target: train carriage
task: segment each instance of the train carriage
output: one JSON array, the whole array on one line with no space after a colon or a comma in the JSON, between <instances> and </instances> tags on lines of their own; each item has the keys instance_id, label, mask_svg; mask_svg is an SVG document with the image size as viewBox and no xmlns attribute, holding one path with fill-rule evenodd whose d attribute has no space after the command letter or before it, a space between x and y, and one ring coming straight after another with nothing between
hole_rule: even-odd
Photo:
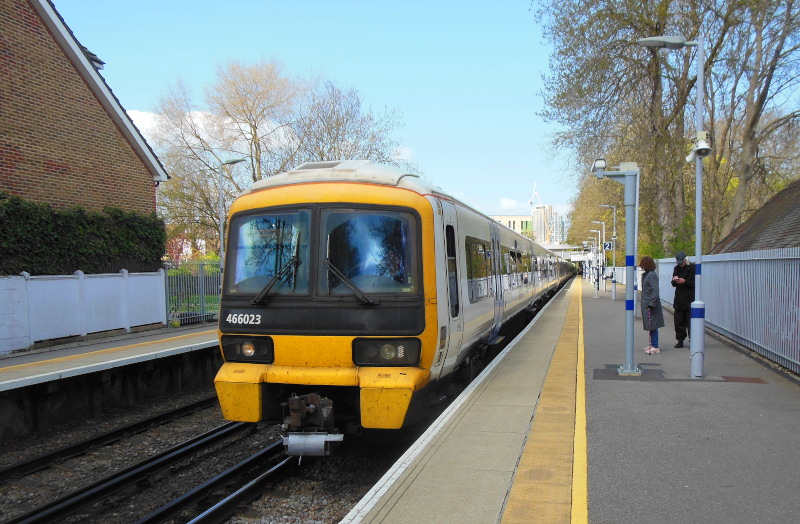
<instances>
[{"instance_id":1,"label":"train carriage","mask_svg":"<svg viewBox=\"0 0 800 524\"><path fill-rule=\"evenodd\" d=\"M503 327L533 308L572 274L572 267L539 246L422 181L418 176L368 161L306 163L292 171L264 179L242 194L231 206L220 309L219 336L224 362L214 381L225 418L238 421L282 421L288 454L323 456L342 435L365 428L398 429L413 423L426 413L431 402L442 398L455 378L471 372L502 337Z\"/></svg>"}]
</instances>

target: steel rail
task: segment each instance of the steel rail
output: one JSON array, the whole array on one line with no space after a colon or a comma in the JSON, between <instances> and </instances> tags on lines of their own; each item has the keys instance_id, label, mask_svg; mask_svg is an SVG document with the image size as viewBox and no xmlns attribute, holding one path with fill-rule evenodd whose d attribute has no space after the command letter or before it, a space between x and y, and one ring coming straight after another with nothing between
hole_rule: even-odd
<instances>
[{"instance_id":1,"label":"steel rail","mask_svg":"<svg viewBox=\"0 0 800 524\"><path fill-rule=\"evenodd\" d=\"M269 483L272 482L277 475L285 472L290 465L294 465L297 461L297 457L289 456L284 459L264 473L193 519L189 521L189 524L220 524L224 522L235 513L240 504L251 501L262 493L263 493Z\"/></svg>"},{"instance_id":2,"label":"steel rail","mask_svg":"<svg viewBox=\"0 0 800 524\"><path fill-rule=\"evenodd\" d=\"M74 457L83 453L92 448L101 446L120 439L129 434L137 433L149 427L165 423L173 419L212 405L217 399L216 395L202 400L161 413L152 417L135 422L60 448L25 460L0 469L0 483L4 482L10 478L34 472L50 466L57 461Z\"/></svg>"},{"instance_id":3,"label":"steel rail","mask_svg":"<svg viewBox=\"0 0 800 524\"><path fill-rule=\"evenodd\" d=\"M208 497L209 494L232 481L257 465L283 454L283 442L280 438L262 450L203 483L136 521L135 524L146 524L166 521L179 513L188 506Z\"/></svg>"},{"instance_id":4,"label":"steel rail","mask_svg":"<svg viewBox=\"0 0 800 524\"><path fill-rule=\"evenodd\" d=\"M142 479L190 455L255 425L251 423L237 422L230 422L167 450L157 455L73 492L33 510L4 522L5 524L54 522L63 519L65 515L73 513L84 507L97 502L117 491Z\"/></svg>"}]
</instances>

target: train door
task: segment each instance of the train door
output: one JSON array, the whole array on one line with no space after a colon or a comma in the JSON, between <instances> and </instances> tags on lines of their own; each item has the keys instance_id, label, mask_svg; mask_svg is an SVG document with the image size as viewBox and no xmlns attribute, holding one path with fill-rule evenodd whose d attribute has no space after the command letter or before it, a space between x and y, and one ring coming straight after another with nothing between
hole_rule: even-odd
<instances>
[{"instance_id":1,"label":"train door","mask_svg":"<svg viewBox=\"0 0 800 524\"><path fill-rule=\"evenodd\" d=\"M444 355L451 357L457 355L461 344L464 324L463 307L461 300L460 280L458 255L459 251L457 222L456 217L456 208L454 204L448 201L440 200L442 207L442 218L446 257L442 269L447 276L448 306L449 304L447 322L443 322L440 327L442 331L440 344L444 345Z\"/></svg>"},{"instance_id":2,"label":"train door","mask_svg":"<svg viewBox=\"0 0 800 524\"><path fill-rule=\"evenodd\" d=\"M502 279L502 268L501 261L502 253L499 235L499 228L497 224L491 223L492 265L495 296L494 305L494 318L492 328L489 339L490 343L496 337L503 320L504 302Z\"/></svg>"}]
</instances>

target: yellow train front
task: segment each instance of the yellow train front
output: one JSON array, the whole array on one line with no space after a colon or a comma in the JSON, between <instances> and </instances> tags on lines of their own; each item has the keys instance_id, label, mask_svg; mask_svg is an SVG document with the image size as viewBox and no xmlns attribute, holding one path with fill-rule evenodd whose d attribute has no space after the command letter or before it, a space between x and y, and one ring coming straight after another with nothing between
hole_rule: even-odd
<instances>
[{"instance_id":1,"label":"yellow train front","mask_svg":"<svg viewBox=\"0 0 800 524\"><path fill-rule=\"evenodd\" d=\"M418 178L391 167L362 161L305 164L294 170L259 181L232 204L229 217L219 327L224 363L216 377L215 385L225 419L240 421L272 421L282 423L287 453L294 455L328 455L331 443L364 428L396 430L419 420L459 371L475 369L475 359L483 358L509 319L521 316L564 279L552 254L435 189Z\"/></svg>"}]
</instances>

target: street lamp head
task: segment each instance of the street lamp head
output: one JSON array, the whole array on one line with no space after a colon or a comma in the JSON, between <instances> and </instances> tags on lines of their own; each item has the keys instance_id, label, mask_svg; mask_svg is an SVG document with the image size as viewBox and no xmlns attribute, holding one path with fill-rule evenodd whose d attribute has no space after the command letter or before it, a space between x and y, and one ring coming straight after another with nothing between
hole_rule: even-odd
<instances>
[{"instance_id":1,"label":"street lamp head","mask_svg":"<svg viewBox=\"0 0 800 524\"><path fill-rule=\"evenodd\" d=\"M220 163L220 165L230 165L245 161L250 157L242 157L244 158L233 159L225 161Z\"/></svg>"},{"instance_id":2,"label":"street lamp head","mask_svg":"<svg viewBox=\"0 0 800 524\"><path fill-rule=\"evenodd\" d=\"M683 36L656 36L654 37L649 37L638 40L638 45L644 47L648 47L673 49L679 49L689 45L693 45L693 42L687 42Z\"/></svg>"}]
</instances>

